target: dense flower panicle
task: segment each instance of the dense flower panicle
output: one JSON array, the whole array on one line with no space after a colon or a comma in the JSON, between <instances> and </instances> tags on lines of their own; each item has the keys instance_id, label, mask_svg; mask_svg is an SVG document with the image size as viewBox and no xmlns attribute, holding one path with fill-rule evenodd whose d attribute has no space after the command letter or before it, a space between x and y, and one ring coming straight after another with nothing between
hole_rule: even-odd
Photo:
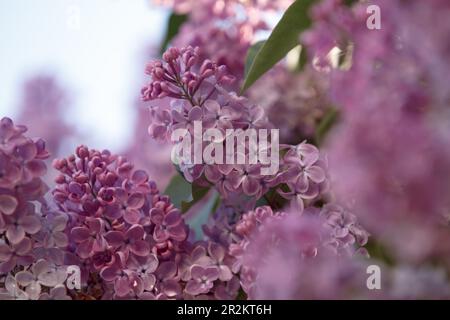
<instances>
[{"instance_id":1,"label":"dense flower panicle","mask_svg":"<svg viewBox=\"0 0 450 320\"><path fill-rule=\"evenodd\" d=\"M262 207L243 216L242 221L237 224L236 231L244 236L241 243L230 245L230 252L238 257L240 261L240 277L242 286L250 299L287 299L344 297L337 295L336 290L344 291L344 283L348 281L345 287L347 290L351 279L351 285L365 286L364 282L357 283L365 276L365 269L358 268L359 255L340 254L331 243L330 238L342 239L342 226L332 225L337 219L314 212L304 212L301 216L297 213L273 213L270 207ZM359 270L360 276L356 277L355 270ZM356 253L356 246L352 252ZM330 263L334 269L330 268Z\"/></svg>"},{"instance_id":2,"label":"dense flower panicle","mask_svg":"<svg viewBox=\"0 0 450 320\"><path fill-rule=\"evenodd\" d=\"M124 296L133 290L132 284L136 282L136 270L127 269L134 259L172 258L179 243L187 238L187 230L178 212L166 197L160 196L155 184L149 180L145 171L134 170L132 165L123 158L112 155L107 151L100 152L80 146L75 154L66 159L55 160L54 167L62 173L56 180L57 186L53 191L53 197L63 211L67 212L70 218L67 231L69 235L70 249L81 263L85 263L86 273L97 271L105 281L113 283L115 292L118 296Z\"/></svg>"},{"instance_id":3,"label":"dense flower panicle","mask_svg":"<svg viewBox=\"0 0 450 320\"><path fill-rule=\"evenodd\" d=\"M281 1L217 1L213 0L193 1L160 1L159 3L172 6L177 13L189 13L188 21L183 24L179 33L171 43L179 47L190 45L199 47L199 56L202 60L211 59L226 66L231 73L236 76L237 80L233 89L237 90L244 77L245 61L242 57L246 56L250 47L257 41L259 32L269 29L267 18L271 13L286 9L292 2L291 0ZM284 66L280 65L267 76L260 80L249 92L250 99L265 108L269 117L274 124L281 129L280 135L285 142L295 142L301 139L313 137L315 128L329 105L325 96L326 86L325 77L320 77L319 73L310 71L297 75L288 71Z\"/></svg>"},{"instance_id":4,"label":"dense flower panicle","mask_svg":"<svg viewBox=\"0 0 450 320\"><path fill-rule=\"evenodd\" d=\"M75 130L64 121L64 113L70 103L67 92L65 91L54 77L46 75L38 75L27 80L24 85L23 91L23 97L20 106L20 113L18 118L18 122L25 124L34 135L39 137L46 141L47 149L54 155L61 151L60 149L64 139L69 137L75 134Z\"/></svg>"},{"instance_id":5,"label":"dense flower panicle","mask_svg":"<svg viewBox=\"0 0 450 320\"><path fill-rule=\"evenodd\" d=\"M152 121L148 130L152 137L166 139L177 129L186 129L191 142L195 140L194 120L202 124L202 136L207 129L216 129L224 136L228 129L242 130L251 129L269 129L273 128L262 108L245 98L229 92L222 85L222 79L231 80L223 68L208 60L202 62L197 55L197 49L189 47L181 49L169 48L163 56L164 61L152 62L147 69L153 80L142 90L144 101L169 97L173 99L168 107L152 107ZM286 146L287 151L284 157L279 171L271 175L262 175L261 171L266 164L259 163L243 165L192 163L192 154L178 156L178 165L187 180L196 183L205 182L216 187L222 197L228 200L241 193L247 196L249 203L254 203L271 189L286 183L289 189L279 192L301 211L307 205L314 202L327 192L327 163L322 154L313 146L304 142L296 146ZM190 77L184 76L186 66L200 66L200 74L208 75L208 80L196 73ZM230 142L219 140L216 136L210 141L202 141L204 148L212 142L223 144ZM238 139L233 139L235 159L239 155ZM244 152L248 163L250 151L248 146ZM175 144L175 148L184 147L184 141ZM167 85L160 86L160 82L170 82L171 88ZM225 163L226 157L222 155L221 163ZM208 92L206 98L200 92ZM193 80L192 86L186 83ZM164 87L166 91L157 91Z\"/></svg>"},{"instance_id":6,"label":"dense flower panicle","mask_svg":"<svg viewBox=\"0 0 450 320\"><path fill-rule=\"evenodd\" d=\"M355 216L339 205L330 204L321 209L312 207L307 208L303 213L295 212L275 212L268 206L259 207L242 215L241 219L235 224L235 236L229 245L230 254L238 259L233 267L240 271L241 284L246 293L252 298L255 286L259 285L258 267L260 268L265 255L269 252L284 254L285 250L299 251L302 257L315 257L319 251L324 251L330 256L350 257L363 255L368 256L367 252L363 247L367 242L369 234L358 223ZM299 238L291 239L284 238L294 236ZM275 229L274 225L280 225L279 229ZM258 238L264 238L260 243ZM296 233L290 236L289 232Z\"/></svg>"},{"instance_id":7,"label":"dense flower panicle","mask_svg":"<svg viewBox=\"0 0 450 320\"><path fill-rule=\"evenodd\" d=\"M33 140L25 135L27 127L15 125L10 118L3 118L0 122L0 155L1 159L0 174L0 276L3 280L0 284L0 299L47 299L52 297L67 298L66 289L63 283L66 277L66 270L62 260L62 248L67 244L65 235L61 233L65 227L65 220L63 215L48 208L44 196L48 189L42 178L45 174L47 169L44 160L49 157L43 140Z\"/></svg>"},{"instance_id":8,"label":"dense flower panicle","mask_svg":"<svg viewBox=\"0 0 450 320\"><path fill-rule=\"evenodd\" d=\"M142 89L142 99L146 101L167 97L190 100L191 104L197 106L201 106L210 96L214 94L216 85L221 85L230 83L234 79L227 74L225 65L218 65L208 60L200 61L198 53L199 48L185 47L180 50L173 47L168 49L163 55L163 61L154 61L148 64L146 68L146 73L151 76L152 80L147 86ZM204 87L209 84L211 92L207 94ZM204 82L203 90L199 90Z\"/></svg>"},{"instance_id":9,"label":"dense flower panicle","mask_svg":"<svg viewBox=\"0 0 450 320\"><path fill-rule=\"evenodd\" d=\"M49 156L45 148L45 143L41 140L33 140L24 135L27 129L23 126L17 126L8 118L3 118L0 123L0 231L5 239L1 242L0 271L6 273L14 269L16 265L26 264L30 258L29 254L32 248L32 240L29 238L40 230L40 222L35 213L35 203L43 201L43 197L47 190L47 187L41 178L46 172L46 167L44 160Z\"/></svg>"},{"instance_id":10,"label":"dense flower panicle","mask_svg":"<svg viewBox=\"0 0 450 320\"><path fill-rule=\"evenodd\" d=\"M53 191L53 197L61 209L70 217L67 230L69 235L68 258L83 269L85 290L89 295L94 282L100 288L99 297L119 299L167 299L196 297L202 295L214 296L215 286L224 285L232 279L232 274L222 264L226 251L214 243L192 244L187 240L189 231L178 209L172 204L167 196L160 195L155 183L151 181L145 171L137 170L123 157L113 155L108 151L97 151L81 146L76 149L76 154L64 159L55 160L54 167L62 173L56 180L58 185Z\"/></svg>"}]
</instances>

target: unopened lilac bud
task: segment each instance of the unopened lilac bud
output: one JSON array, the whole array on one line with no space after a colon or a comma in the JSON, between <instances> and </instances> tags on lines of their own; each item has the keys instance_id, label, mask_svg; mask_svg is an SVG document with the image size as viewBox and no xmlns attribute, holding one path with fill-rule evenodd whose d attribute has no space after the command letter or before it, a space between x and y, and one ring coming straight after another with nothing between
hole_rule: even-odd
<instances>
[{"instance_id":1,"label":"unopened lilac bud","mask_svg":"<svg viewBox=\"0 0 450 320\"><path fill-rule=\"evenodd\" d=\"M156 97L160 99L167 97L167 96L171 96L171 94L167 93L169 92L163 91Z\"/></svg>"},{"instance_id":2,"label":"unopened lilac bud","mask_svg":"<svg viewBox=\"0 0 450 320\"><path fill-rule=\"evenodd\" d=\"M191 90L195 89L198 83L196 80L193 80L189 81L188 85L188 89Z\"/></svg>"},{"instance_id":3,"label":"unopened lilac bud","mask_svg":"<svg viewBox=\"0 0 450 320\"><path fill-rule=\"evenodd\" d=\"M54 181L56 182L54 183L61 184L65 183L66 179L65 181L65 176L63 174L59 174L55 179ZM57 161L59 160L54 160Z\"/></svg>"},{"instance_id":4,"label":"unopened lilac bud","mask_svg":"<svg viewBox=\"0 0 450 320\"><path fill-rule=\"evenodd\" d=\"M202 65L200 69L200 74L204 77L208 77L212 75L213 73L214 64L209 60L205 60ZM207 74L209 75L206 75Z\"/></svg>"},{"instance_id":5,"label":"unopened lilac bud","mask_svg":"<svg viewBox=\"0 0 450 320\"><path fill-rule=\"evenodd\" d=\"M198 60L196 56L194 56L190 58L189 59L186 64L186 68L188 68L188 69L195 65L196 64Z\"/></svg>"},{"instance_id":6,"label":"unopened lilac bud","mask_svg":"<svg viewBox=\"0 0 450 320\"><path fill-rule=\"evenodd\" d=\"M179 49L171 47L173 48L169 48L163 55L163 59L167 62L171 62L177 59L180 55Z\"/></svg>"},{"instance_id":7,"label":"unopened lilac bud","mask_svg":"<svg viewBox=\"0 0 450 320\"><path fill-rule=\"evenodd\" d=\"M158 67L154 69L152 75L155 80L162 80L164 76L164 72L165 73L163 68L159 67Z\"/></svg>"},{"instance_id":8,"label":"unopened lilac bud","mask_svg":"<svg viewBox=\"0 0 450 320\"><path fill-rule=\"evenodd\" d=\"M83 159L88 157L89 155L89 149L88 151L87 147L83 146L79 146L76 150L76 153L79 158Z\"/></svg>"}]
</instances>

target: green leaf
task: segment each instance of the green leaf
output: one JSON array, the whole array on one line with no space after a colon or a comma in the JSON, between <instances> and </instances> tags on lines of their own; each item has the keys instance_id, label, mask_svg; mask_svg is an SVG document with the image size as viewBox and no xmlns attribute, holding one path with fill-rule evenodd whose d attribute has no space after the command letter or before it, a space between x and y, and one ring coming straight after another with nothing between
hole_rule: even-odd
<instances>
[{"instance_id":1,"label":"green leaf","mask_svg":"<svg viewBox=\"0 0 450 320\"><path fill-rule=\"evenodd\" d=\"M367 244L363 247L369 252L371 258L381 261L385 262L388 266L392 266L396 264L396 262L388 248L383 245L380 241L375 239L372 237L370 237Z\"/></svg>"},{"instance_id":2,"label":"green leaf","mask_svg":"<svg viewBox=\"0 0 450 320\"><path fill-rule=\"evenodd\" d=\"M191 184L184 179L184 177L177 173L171 180L169 184L163 194L170 196L171 201L176 207L181 209L183 202L187 202L192 201L193 197L192 196L192 189Z\"/></svg>"},{"instance_id":3,"label":"green leaf","mask_svg":"<svg viewBox=\"0 0 450 320\"><path fill-rule=\"evenodd\" d=\"M267 41L265 40L261 40L252 45L249 49L247 53L245 67L244 77L247 77L249 71L257 54L265 43Z\"/></svg>"},{"instance_id":4,"label":"green leaf","mask_svg":"<svg viewBox=\"0 0 450 320\"><path fill-rule=\"evenodd\" d=\"M332 127L336 122L338 120L339 114L338 110L335 108L330 108L324 116L318 126L315 133L315 139L317 144L320 145L323 141L326 135L330 130Z\"/></svg>"},{"instance_id":5,"label":"green leaf","mask_svg":"<svg viewBox=\"0 0 450 320\"><path fill-rule=\"evenodd\" d=\"M188 222L189 226L194 230L195 234L196 240L201 240L203 237L203 230L202 226L208 222L209 217L212 213L216 211L218 204L220 200L219 194L214 190L213 190L209 197L208 201L200 208L198 212L196 212L193 218L189 219Z\"/></svg>"},{"instance_id":6,"label":"green leaf","mask_svg":"<svg viewBox=\"0 0 450 320\"><path fill-rule=\"evenodd\" d=\"M171 180L169 184L163 194L170 196L171 201L177 208L181 209L181 213L186 213L193 205L202 199L206 196L210 189L209 187L201 187L197 185L187 182L181 174L176 174Z\"/></svg>"},{"instance_id":7,"label":"green leaf","mask_svg":"<svg viewBox=\"0 0 450 320\"><path fill-rule=\"evenodd\" d=\"M166 32L166 34L160 48L160 54L163 54L171 40L177 35L179 30L183 23L187 21L188 17L188 15L184 14L180 14L172 13L169 18L168 21Z\"/></svg>"},{"instance_id":8,"label":"green leaf","mask_svg":"<svg viewBox=\"0 0 450 320\"><path fill-rule=\"evenodd\" d=\"M311 25L311 21L308 15L309 9L316 0L297 0L290 6L274 29L269 38L263 45L254 58L244 82L241 92L243 92L247 89L265 73L284 57L292 49L299 44L299 34Z\"/></svg>"},{"instance_id":9,"label":"green leaf","mask_svg":"<svg viewBox=\"0 0 450 320\"><path fill-rule=\"evenodd\" d=\"M344 0L344 4L348 6L351 6L359 1L360 0Z\"/></svg>"},{"instance_id":10,"label":"green leaf","mask_svg":"<svg viewBox=\"0 0 450 320\"><path fill-rule=\"evenodd\" d=\"M200 187L196 185L192 185L191 192L191 199L193 200L187 201L183 201L181 204L182 213L184 213L188 211L193 205L205 197L208 192L209 192L210 188L206 187Z\"/></svg>"}]
</instances>

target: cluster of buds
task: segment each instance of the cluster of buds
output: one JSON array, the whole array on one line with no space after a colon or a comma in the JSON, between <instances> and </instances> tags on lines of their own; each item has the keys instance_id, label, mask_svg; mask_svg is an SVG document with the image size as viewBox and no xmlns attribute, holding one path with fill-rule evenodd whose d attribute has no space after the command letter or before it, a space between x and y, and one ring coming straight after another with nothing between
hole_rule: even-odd
<instances>
[{"instance_id":1,"label":"cluster of buds","mask_svg":"<svg viewBox=\"0 0 450 320\"><path fill-rule=\"evenodd\" d=\"M207 100L208 96L201 97L205 92L200 89L203 83L208 84L214 89L214 86L218 84L228 84L234 80L228 75L224 65L218 66L216 63L206 60L199 65L198 48L186 47L180 50L176 48L169 48L163 55L163 61L154 61L148 64L146 68L146 73L152 77L152 82L143 88L141 92L144 100L145 101L169 97L177 99L186 99L195 105L201 105Z\"/></svg>"},{"instance_id":2,"label":"cluster of buds","mask_svg":"<svg viewBox=\"0 0 450 320\"><path fill-rule=\"evenodd\" d=\"M235 224L234 232L240 239L229 244L229 253L236 258L235 270L240 273L241 286L251 299L259 296L254 294L259 290L257 280L265 268L272 268L275 272L277 268L277 262L266 258L270 255L283 255L290 251L296 258L307 259L315 259L319 256L325 256L334 259L340 257L344 259L350 259L354 256L368 256L367 252L363 247L367 242L369 234L358 223L355 216L340 206L336 205L327 205L322 209L310 207L301 214L295 211L285 212L275 212L268 206L259 207L242 215L241 219ZM301 265L301 261L296 262Z\"/></svg>"}]
</instances>

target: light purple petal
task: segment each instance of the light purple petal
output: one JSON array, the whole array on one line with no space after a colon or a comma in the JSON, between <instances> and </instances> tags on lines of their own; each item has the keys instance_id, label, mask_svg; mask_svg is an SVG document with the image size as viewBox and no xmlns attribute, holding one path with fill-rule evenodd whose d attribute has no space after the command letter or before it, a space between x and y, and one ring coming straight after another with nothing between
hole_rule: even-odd
<instances>
[{"instance_id":1,"label":"light purple petal","mask_svg":"<svg viewBox=\"0 0 450 320\"><path fill-rule=\"evenodd\" d=\"M74 227L71 231L71 235L72 239L76 242L80 242L84 241L90 237L90 232L87 228L83 227Z\"/></svg>"},{"instance_id":2,"label":"light purple petal","mask_svg":"<svg viewBox=\"0 0 450 320\"><path fill-rule=\"evenodd\" d=\"M140 225L134 225L130 227L130 229L125 233L126 238L136 240L140 240L144 238L145 232L142 226Z\"/></svg>"},{"instance_id":3,"label":"light purple petal","mask_svg":"<svg viewBox=\"0 0 450 320\"><path fill-rule=\"evenodd\" d=\"M310 179L314 182L316 183L320 183L324 181L326 177L323 169L317 166L312 166L307 169L307 174Z\"/></svg>"},{"instance_id":4,"label":"light purple petal","mask_svg":"<svg viewBox=\"0 0 450 320\"><path fill-rule=\"evenodd\" d=\"M130 245L130 251L136 255L139 256L146 256L149 254L150 250L149 244L145 241L143 240L139 240Z\"/></svg>"},{"instance_id":5,"label":"light purple petal","mask_svg":"<svg viewBox=\"0 0 450 320\"><path fill-rule=\"evenodd\" d=\"M111 231L107 233L104 236L109 245L114 246L118 246L124 243L125 239L125 237L123 233L119 231Z\"/></svg>"},{"instance_id":6,"label":"light purple petal","mask_svg":"<svg viewBox=\"0 0 450 320\"><path fill-rule=\"evenodd\" d=\"M15 275L15 279L19 285L24 286L28 286L34 279L34 275L27 271L20 271Z\"/></svg>"},{"instance_id":7,"label":"light purple petal","mask_svg":"<svg viewBox=\"0 0 450 320\"><path fill-rule=\"evenodd\" d=\"M26 233L30 234L34 234L38 232L41 228L41 224L40 221L37 216L33 216L31 215L20 219L20 225L22 226Z\"/></svg>"},{"instance_id":8,"label":"light purple petal","mask_svg":"<svg viewBox=\"0 0 450 320\"><path fill-rule=\"evenodd\" d=\"M6 236L9 241L13 244L17 244L21 242L25 237L25 231L22 226L18 225L18 226L13 225L9 225L6 232Z\"/></svg>"},{"instance_id":9,"label":"light purple petal","mask_svg":"<svg viewBox=\"0 0 450 320\"><path fill-rule=\"evenodd\" d=\"M27 162L26 166L29 171L33 176L34 177L40 177L46 174L47 170L46 164L41 160L32 160L28 162Z\"/></svg>"},{"instance_id":10,"label":"light purple petal","mask_svg":"<svg viewBox=\"0 0 450 320\"><path fill-rule=\"evenodd\" d=\"M123 217L126 222L130 224L136 224L140 221L141 217L141 213L137 210L132 209L128 209L123 212Z\"/></svg>"},{"instance_id":11,"label":"light purple petal","mask_svg":"<svg viewBox=\"0 0 450 320\"><path fill-rule=\"evenodd\" d=\"M203 293L204 293L203 289L200 283L196 281L192 280L188 282L185 288L185 292L190 295L194 295L193 296Z\"/></svg>"},{"instance_id":12,"label":"light purple petal","mask_svg":"<svg viewBox=\"0 0 450 320\"><path fill-rule=\"evenodd\" d=\"M161 286L161 289L164 294L169 297L175 297L181 293L181 288L179 283L175 280L166 280L168 281L164 281Z\"/></svg>"},{"instance_id":13,"label":"light purple petal","mask_svg":"<svg viewBox=\"0 0 450 320\"><path fill-rule=\"evenodd\" d=\"M141 193L134 193L130 195L127 202L127 207L133 209L138 209L142 207L144 205L145 201L144 195Z\"/></svg>"},{"instance_id":14,"label":"light purple petal","mask_svg":"<svg viewBox=\"0 0 450 320\"><path fill-rule=\"evenodd\" d=\"M0 195L0 212L6 215L11 215L16 210L18 203L17 199L15 197L8 195Z\"/></svg>"},{"instance_id":15,"label":"light purple petal","mask_svg":"<svg viewBox=\"0 0 450 320\"><path fill-rule=\"evenodd\" d=\"M199 107L194 107L189 111L188 116L188 120L192 121L196 121L201 120L202 116L202 109Z\"/></svg>"}]
</instances>

